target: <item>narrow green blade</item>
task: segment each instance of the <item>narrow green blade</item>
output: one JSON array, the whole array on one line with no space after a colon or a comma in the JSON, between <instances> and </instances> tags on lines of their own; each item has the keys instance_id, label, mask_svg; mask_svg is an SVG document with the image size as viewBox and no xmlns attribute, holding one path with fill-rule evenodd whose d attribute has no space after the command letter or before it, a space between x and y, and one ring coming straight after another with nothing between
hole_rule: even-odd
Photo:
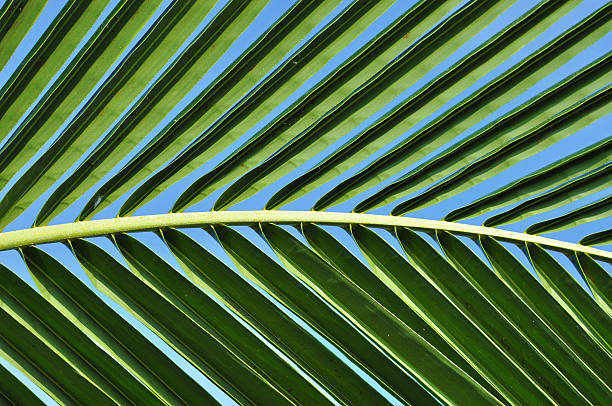
<instances>
[{"instance_id":1,"label":"narrow green blade","mask_svg":"<svg viewBox=\"0 0 612 406\"><path fill-rule=\"evenodd\" d=\"M565 386L573 387L588 401L594 404L605 404L612 396L612 390L580 360L564 342L558 338L538 316L503 281L494 274L491 270L475 253L456 237L446 231L437 231L436 236L438 241L446 256L469 283L495 307L541 354L550 364L555 366L566 382L565 385L554 389L561 393L566 391Z\"/></svg>"},{"instance_id":2,"label":"narrow green blade","mask_svg":"<svg viewBox=\"0 0 612 406\"><path fill-rule=\"evenodd\" d=\"M548 291L574 319L608 351L612 353L612 320L599 306L595 305L594 300L578 283L546 250L535 244L526 244L530 259L539 276L542 283Z\"/></svg>"},{"instance_id":3,"label":"narrow green blade","mask_svg":"<svg viewBox=\"0 0 612 406\"><path fill-rule=\"evenodd\" d=\"M276 262L238 232L226 226L214 226L215 234L225 250L240 270L250 279L259 285L280 302L305 321L313 328L332 343L348 357L391 393L408 404L438 404L423 388L417 384L409 374L400 368L332 309L318 296L308 289Z\"/></svg>"},{"instance_id":4,"label":"narrow green blade","mask_svg":"<svg viewBox=\"0 0 612 406\"><path fill-rule=\"evenodd\" d=\"M176 231L168 230L164 232L165 241L171 241L170 247L184 263L189 264L191 272L206 272L213 275L212 281L220 279L227 281L226 285L238 291L239 301L247 302L246 308L251 310L252 320L257 320L256 329L263 337L277 341L285 339L291 334L299 335L300 328L264 297L245 284L239 285L239 278L232 278L233 271L214 259L209 253L192 240ZM217 305L211 299L143 244L134 238L124 234L116 234L114 240L124 256L138 276L179 308L186 308L185 312L193 312L196 317L204 320L211 319ZM240 340L239 330L234 332L223 324L231 326L237 322L231 323L228 318L217 317L214 321L215 328L233 340L233 344L251 357L272 385L282 391L291 399L306 404L325 404L327 400L285 362L267 353L270 351L263 342L245 339ZM312 342L308 343L300 342L305 346L316 344ZM241 314L233 307L229 308L236 313ZM197 284L198 278L190 278ZM204 262L204 267L198 266Z\"/></svg>"},{"instance_id":5,"label":"narrow green blade","mask_svg":"<svg viewBox=\"0 0 612 406\"><path fill-rule=\"evenodd\" d=\"M361 226L351 226L353 236L379 278L394 290L395 294L399 296L433 328L483 376L510 404L548 404L554 402L498 347L448 298L438 289L430 279L423 274L373 231Z\"/></svg>"},{"instance_id":6,"label":"narrow green blade","mask_svg":"<svg viewBox=\"0 0 612 406\"><path fill-rule=\"evenodd\" d=\"M493 387L468 363L422 319L369 269L358 260L348 249L332 236L316 225L303 223L301 229L303 234L314 251L331 264L346 277L363 290L393 314L418 333L422 337L486 389L497 396Z\"/></svg>"},{"instance_id":7,"label":"narrow green blade","mask_svg":"<svg viewBox=\"0 0 612 406\"><path fill-rule=\"evenodd\" d=\"M592 258L587 254L579 253L575 253L578 268L586 281L597 302L608 315L608 316L612 317L612 278L608 272Z\"/></svg>"},{"instance_id":8,"label":"narrow green blade","mask_svg":"<svg viewBox=\"0 0 612 406\"><path fill-rule=\"evenodd\" d=\"M230 342L211 326L200 320L195 320L155 290L142 281L98 246L84 240L71 240L70 243L77 258L96 287L133 314L235 400L241 404L264 404L268 402L281 405L290 404L289 400L267 383L263 377L257 373L257 367ZM258 339L249 332L217 305L217 310L210 314L211 319L223 317L221 326L234 331L235 336L230 336L232 340L242 340L246 335L255 346Z\"/></svg>"},{"instance_id":9,"label":"narrow green blade","mask_svg":"<svg viewBox=\"0 0 612 406\"><path fill-rule=\"evenodd\" d=\"M34 393L12 374L7 370L4 366L0 365L0 403L15 406L25 405L40 406L45 405Z\"/></svg>"},{"instance_id":10,"label":"narrow green blade","mask_svg":"<svg viewBox=\"0 0 612 406\"><path fill-rule=\"evenodd\" d=\"M197 140L137 189L122 206L120 214L127 215L150 200L167 187L197 168L201 162L212 158L219 150L227 147L272 111L289 94L294 92L315 73L325 66L335 54L344 48L391 5L389 2L368 1L353 2L281 65L265 78L265 84L261 84L244 96L239 105L199 136Z\"/></svg>"},{"instance_id":11,"label":"narrow green blade","mask_svg":"<svg viewBox=\"0 0 612 406\"><path fill-rule=\"evenodd\" d=\"M559 370L556 364L542 354L534 343L529 341L505 316L502 312L491 303L490 299L477 290L470 281L441 256L430 244L412 230L397 228L396 234L406 254L416 262L421 270L449 300L453 302L465 315L476 326L508 357L540 388L556 403L577 404L583 403L588 401ZM469 269L476 273L474 264ZM600 391L598 398L602 396Z\"/></svg>"},{"instance_id":12,"label":"narrow green blade","mask_svg":"<svg viewBox=\"0 0 612 406\"><path fill-rule=\"evenodd\" d=\"M117 405L97 387L55 352L42 340L37 337L29 330L13 318L0 306L0 356L9 361L40 387L60 405L81 405L91 401L98 405ZM4 268L1 272L11 272L8 268Z\"/></svg>"},{"instance_id":13,"label":"narrow green blade","mask_svg":"<svg viewBox=\"0 0 612 406\"><path fill-rule=\"evenodd\" d=\"M12 311L20 317L28 328L32 330L57 351L64 358L116 402L121 403L129 402L156 405L165 404L152 393L138 380L125 369L112 357L98 346L81 330L29 286L11 272L1 275L3 285L10 288L11 299L6 299L8 303L13 302ZM29 254L38 249L26 247L21 252L28 267L38 266L29 260Z\"/></svg>"},{"instance_id":14,"label":"narrow green blade","mask_svg":"<svg viewBox=\"0 0 612 406\"><path fill-rule=\"evenodd\" d=\"M224 265L201 246L182 233L171 229L163 232L164 238L185 268L189 275L197 284L210 291L278 347L316 379L335 396L338 401L344 404L354 404L358 401L387 403L385 399L334 356L295 322L253 288L243 279Z\"/></svg>"},{"instance_id":15,"label":"narrow green blade","mask_svg":"<svg viewBox=\"0 0 612 406\"><path fill-rule=\"evenodd\" d=\"M216 401L191 378L139 332L115 312L82 282L59 262L41 250L32 247L23 249L27 256L29 270L43 296L70 320L87 334L95 340L169 405L182 404L186 405L199 404L216 404Z\"/></svg>"},{"instance_id":16,"label":"narrow green blade","mask_svg":"<svg viewBox=\"0 0 612 406\"><path fill-rule=\"evenodd\" d=\"M485 226L494 227L503 224L519 221L537 214L549 211L590 195L606 188L611 185L609 180L612 175L612 165L608 164L570 180L562 185L523 202L512 208L489 218L484 223Z\"/></svg>"},{"instance_id":17,"label":"narrow green blade","mask_svg":"<svg viewBox=\"0 0 612 406\"><path fill-rule=\"evenodd\" d=\"M341 313L365 332L395 360L416 376L430 390L444 401L453 404L499 404L498 400L421 337L411 328L403 323L387 310L315 253L281 228L270 224L260 224L261 230L267 241L279 256L289 270L306 283L327 301L333 304Z\"/></svg>"}]
</instances>

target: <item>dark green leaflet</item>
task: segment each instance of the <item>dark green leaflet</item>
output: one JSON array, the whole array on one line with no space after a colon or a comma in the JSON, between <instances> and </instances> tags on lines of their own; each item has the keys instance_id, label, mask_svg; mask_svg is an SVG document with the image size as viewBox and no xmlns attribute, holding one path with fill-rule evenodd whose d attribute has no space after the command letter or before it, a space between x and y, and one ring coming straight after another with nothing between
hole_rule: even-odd
<instances>
[{"instance_id":1,"label":"dark green leaflet","mask_svg":"<svg viewBox=\"0 0 612 406\"><path fill-rule=\"evenodd\" d=\"M425 390L402 368L393 362L348 322L329 307L323 299L304 287L301 283L281 266L238 232L226 226L215 226L214 231L217 238L239 269L251 280L258 284L280 302L305 321L320 334L331 342L349 358L358 365L391 393L408 404L436 404L435 399Z\"/></svg>"},{"instance_id":2,"label":"dark green leaflet","mask_svg":"<svg viewBox=\"0 0 612 406\"><path fill-rule=\"evenodd\" d=\"M241 404L261 404L267 402L273 402L280 405L291 404L290 400L277 390L262 372L261 366L267 366L266 356L274 363L277 356L256 337L216 303L202 293L193 300L199 300L200 307L196 309L190 308L178 297L157 285L153 287L119 263L101 248L84 240L74 240L70 242L75 254L96 287L135 315L186 359L206 375L231 397ZM186 283L193 288L198 289L183 279L175 281L180 284ZM202 319L203 311L206 315L206 319Z\"/></svg>"},{"instance_id":3,"label":"dark green leaflet","mask_svg":"<svg viewBox=\"0 0 612 406\"><path fill-rule=\"evenodd\" d=\"M52 307L48 306L45 300L34 290L11 271L3 267L0 277L1 314L2 338L24 357L29 358L41 370L46 370L46 375L82 402L90 396L92 400L106 404L125 403L137 401L161 404L150 392L140 390L139 386L144 387L117 364L78 329ZM123 391L128 387L134 390L134 399L125 398ZM17 338L23 336L22 342ZM72 373L66 373L69 368Z\"/></svg>"},{"instance_id":4,"label":"dark green leaflet","mask_svg":"<svg viewBox=\"0 0 612 406\"><path fill-rule=\"evenodd\" d=\"M538 315L559 338L565 342L580 359L605 383L611 382L612 374L607 366L612 360L610 356L576 320L564 309L538 280L505 248L498 242L489 236L480 236L479 240L482 248L499 277Z\"/></svg>"},{"instance_id":5,"label":"dark green leaflet","mask_svg":"<svg viewBox=\"0 0 612 406\"><path fill-rule=\"evenodd\" d=\"M504 316L499 307L495 307L485 295L474 287L472 281L464 277L428 243L416 233L410 230L398 228L396 234L406 254L415 261L424 275L431 280L434 285L466 315L475 326L483 333L542 391L555 403L568 404L578 404L586 402L588 398L577 390L572 381L563 376L556 363L545 357L533 343L529 340ZM606 397L605 390L599 389L598 395L600 399ZM477 267L472 266L471 270L477 273ZM484 314L495 315L494 317L483 317ZM471 254L470 259L476 259Z\"/></svg>"},{"instance_id":6,"label":"dark green leaflet","mask_svg":"<svg viewBox=\"0 0 612 406\"><path fill-rule=\"evenodd\" d=\"M83 376L78 373L66 360L62 358L24 326L19 323L0 307L0 355L18 367L25 375L39 386L57 402L64 405L81 405L88 401L101 405L117 405L114 402Z\"/></svg>"},{"instance_id":7,"label":"dark green leaflet","mask_svg":"<svg viewBox=\"0 0 612 406\"><path fill-rule=\"evenodd\" d=\"M43 402L27 387L2 365L0 365L0 404L4 404L16 406L25 405L42 406Z\"/></svg>"},{"instance_id":8,"label":"dark green leaflet","mask_svg":"<svg viewBox=\"0 0 612 406\"><path fill-rule=\"evenodd\" d=\"M603 381L591 371L588 365L582 362L563 341L554 334L548 327L512 290L502 279L498 278L486 264L469 248L453 235L444 231L440 231L435 233L439 244L447 257L454 266L474 288L488 300L519 332L523 336L537 348L542 357L557 368L568 386L572 386L576 390L587 400L595 404L601 403L605 404L612 396L612 390L608 387L609 383ZM564 389L556 388L561 393Z\"/></svg>"},{"instance_id":9,"label":"dark green leaflet","mask_svg":"<svg viewBox=\"0 0 612 406\"><path fill-rule=\"evenodd\" d=\"M365 266L346 248L337 240L321 228L313 224L302 223L301 231L314 251L319 254L350 280L366 292L403 322L410 327L469 375L491 393L498 395L493 387L447 343L422 319L369 269Z\"/></svg>"},{"instance_id":10,"label":"dark green leaflet","mask_svg":"<svg viewBox=\"0 0 612 406\"><path fill-rule=\"evenodd\" d=\"M273 343L298 365L303 368L340 402L349 405L361 402L368 404L387 404L386 400L345 365L277 307L254 289L244 280L192 239L181 233L171 229L163 231L164 239L181 262L189 276L196 284L209 291L257 330L260 334Z\"/></svg>"},{"instance_id":11,"label":"dark green leaflet","mask_svg":"<svg viewBox=\"0 0 612 406\"><path fill-rule=\"evenodd\" d=\"M34 248L27 248L22 251L27 254L28 268L42 295L73 323L96 341L150 388L158 396L169 405L178 404L190 405L203 403L215 405L216 401L190 377L133 327L106 304L80 280L59 262L41 250Z\"/></svg>"}]
</instances>

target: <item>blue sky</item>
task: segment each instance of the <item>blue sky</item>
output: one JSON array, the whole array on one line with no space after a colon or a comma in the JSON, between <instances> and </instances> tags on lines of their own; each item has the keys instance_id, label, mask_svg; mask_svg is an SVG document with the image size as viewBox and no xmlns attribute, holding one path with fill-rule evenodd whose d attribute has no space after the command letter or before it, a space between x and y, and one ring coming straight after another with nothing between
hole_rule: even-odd
<instances>
[{"instance_id":1,"label":"blue sky","mask_svg":"<svg viewBox=\"0 0 612 406\"><path fill-rule=\"evenodd\" d=\"M610 136L609 129L612 125L612 115L608 115L539 154L455 197L410 214L410 216L439 219L454 207L468 203L534 169ZM136 215L150 214L167 212L180 192L230 154L233 149L247 139L322 77L378 32L398 15L412 5L415 1L397 1L373 24L369 27L348 47L331 60L327 66L303 84L298 91L279 104L275 110L232 145L139 210ZM469 40L454 53L380 111L291 174L291 178L303 173L361 129L371 123L409 95L423 83L442 71L534 5L533 0L519 0L481 32ZM285 0L272 0L254 22L189 93L139 145L143 146L185 106L273 21L289 8L292 2ZM400 137L398 142L472 92L482 86L543 44L602 4L603 0L590 0L583 3L514 55L452 100L433 115ZM562 78L574 72L609 50L612 32L545 79L468 131L463 135L468 135ZM5 68L0 73L0 83L4 82L66 1L55 0L49 2L36 23ZM217 389L199 372L176 354L162 341L116 304L100 294L102 298L167 353L225 404L233 403L227 396ZM334 181L315 190L285 207L294 210L309 210L314 202L335 185L381 155L395 144L391 144ZM523 231L529 224L564 213L610 194L610 187L564 207L530 219L503 227L513 231ZM120 169L134 155L136 150L126 154L125 159L93 188L67 210L55 219L53 223L71 222L94 191ZM553 234L549 237L576 242L583 236L612 225L609 218ZM92 288L92 286L71 253L61 244L49 244L43 248L59 259ZM238 210L262 208L271 194L289 181L287 177L276 182L256 195L232 208ZM187 230L188 234L195 238L232 268L232 263L211 236L201 230ZM14 270L29 283L33 282L17 252L0 252L0 262ZM180 270L180 266L166 247L151 233L138 233L137 237L156 249L159 255ZM50 193L49 190L5 231L31 226L36 213ZM209 211L222 189L188 210L190 211ZM127 195L97 215L96 218L114 217ZM363 260L355 245L341 229L329 230L350 247ZM406 173L433 155L436 151L408 167L373 190L379 189ZM331 209L335 211L350 211L363 197L361 195ZM109 240L97 238L92 240L111 252L116 258L122 259ZM203 20L198 30L202 29L225 2L221 0ZM254 239L274 258L272 251L249 229L240 229ZM317 27L323 26L351 2L345 1ZM97 21L101 22L118 2L113 0ZM153 23L170 1L166 0L148 23ZM373 212L387 215L392 207L383 207ZM473 224L481 224L485 217L480 216L467 221ZM563 256L556 256L572 272L573 268ZM383 231L382 235L399 249L396 243ZM16 372L6 361L0 360L1 364ZM63 127L49 139L49 146ZM513 252L519 257L523 254L512 246ZM51 405L53 401L37 390ZM12 183L0 192L1 197ZM56 185L65 180L65 175ZM77 168L79 161L71 169ZM13 179L18 179L20 172Z\"/></svg>"}]
</instances>

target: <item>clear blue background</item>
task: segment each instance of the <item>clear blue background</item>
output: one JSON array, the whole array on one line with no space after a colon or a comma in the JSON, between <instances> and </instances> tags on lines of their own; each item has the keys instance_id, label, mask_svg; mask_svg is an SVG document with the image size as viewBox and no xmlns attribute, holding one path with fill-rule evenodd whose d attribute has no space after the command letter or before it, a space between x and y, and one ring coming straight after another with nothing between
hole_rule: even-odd
<instances>
[{"instance_id":1,"label":"clear blue background","mask_svg":"<svg viewBox=\"0 0 612 406\"><path fill-rule=\"evenodd\" d=\"M432 206L410 214L415 217L439 219L455 207L466 204L491 191L559 158L610 136L612 115L608 115L540 153L465 192ZM282 102L272 113L215 158L205 163L196 171L174 185L138 211L136 215L166 213L180 192L226 157L239 145L305 91L415 2L398 0L382 16L308 81L295 93ZM449 58L443 61L391 103L287 177L276 182L256 195L231 209L261 209L270 195L296 176L305 172L347 140L432 78L536 4L533 0L518 0L515 4L462 46ZM604 0L587 0L495 69L448 103L437 112L388 146L343 175L283 208L294 210L308 210L316 200L338 183L350 176L448 108L482 86L598 7L604 4ZM294 3L287 0L272 0L252 24L183 100L139 145L144 145L162 128L262 32ZM612 34L610 33L594 45L517 98L462 135L466 136L522 102L609 51ZM134 325L225 404L234 404L230 399L156 336L120 307L100 294L106 302ZM59 0L51 0L13 57L0 74L0 82L6 81L21 59L65 3ZM528 225L546 218L551 218L609 195L609 188L563 207L502 228L522 232ZM96 189L116 173L134 155L135 151L120 151L126 158L93 188L51 223L72 222ZM546 236L576 243L582 236L611 226L609 218ZM43 249L58 258L89 286L93 288L69 250L60 243L44 245ZM0 262L14 270L34 287L34 284L17 251L0 252ZM138 233L137 237L154 249L165 259L180 271L180 267L165 245L153 233ZM232 268L232 263L216 242L203 230L186 230L188 234L195 238ZM46 193L4 231L30 227L36 214L52 190ZM363 259L354 243L341 229L325 227ZM55 403L33 385L6 361L0 360L1 364L13 371L50 405ZM188 210L209 211L222 189ZM96 218L114 217L127 195L98 214ZM414 163L372 190L378 190L409 171L434 154L436 150L422 160ZM123 262L115 247L105 238L93 238L94 242L106 249ZM349 211L366 195L361 195L331 209L335 211ZM272 257L277 258L260 238L248 228L239 228L262 247ZM220 1L208 15L204 16L198 31L220 10L225 1ZM327 23L351 1L345 1L317 27ZM586 287L566 257L557 257L577 278ZM118 1L112 0L97 22L102 22ZM166 0L148 23L152 24L170 2ZM507 246L528 266L528 262L515 246ZM466 221L472 224L481 224L485 217L480 216ZM380 233L401 252L399 246L387 233ZM392 207L382 207L373 213L388 214ZM345 361L355 367L323 339L318 337ZM48 140L47 147L61 131L63 127ZM1 197L13 183L9 183L0 193ZM58 185L68 176L63 176L54 186ZM478 247L465 239L478 252ZM23 167L13 181L23 173ZM95 25L88 34L94 33ZM29 162L34 162L40 153ZM185 45L195 36L196 31ZM139 39L135 38L131 46Z\"/></svg>"}]
</instances>

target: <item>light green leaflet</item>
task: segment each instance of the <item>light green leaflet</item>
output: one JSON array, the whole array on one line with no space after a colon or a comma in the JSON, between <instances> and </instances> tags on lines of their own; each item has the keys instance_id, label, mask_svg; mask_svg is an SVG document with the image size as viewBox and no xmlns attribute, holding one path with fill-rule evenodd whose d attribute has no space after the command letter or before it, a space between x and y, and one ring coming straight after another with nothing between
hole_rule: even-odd
<instances>
[{"instance_id":1,"label":"light green leaflet","mask_svg":"<svg viewBox=\"0 0 612 406\"><path fill-rule=\"evenodd\" d=\"M569 203L585 197L611 186L610 179L612 175L612 164L607 164L590 172L574 178L560 186L535 197L522 202L518 205L497 215L491 217L484 222L484 225L493 227L502 224L519 221L537 214L563 206Z\"/></svg>"},{"instance_id":2,"label":"light green leaflet","mask_svg":"<svg viewBox=\"0 0 612 406\"><path fill-rule=\"evenodd\" d=\"M188 46L139 98L137 102L130 110L105 136L68 179L55 189L37 216L36 225L43 225L68 206L85 191L92 186L123 157L115 151L130 150L147 135L189 91L214 64L258 14L265 5L263 0L247 2L234 0L225 5ZM84 134L81 135L83 145L92 144L100 134ZM191 26L199 23L199 19L194 19L192 15L187 23ZM176 49L180 46L181 34L174 43ZM171 48L165 56L169 58L175 48ZM180 24L187 24L184 20ZM68 169L64 164L63 169Z\"/></svg>"},{"instance_id":3,"label":"light green leaflet","mask_svg":"<svg viewBox=\"0 0 612 406\"><path fill-rule=\"evenodd\" d=\"M446 221L456 221L460 219L476 216L484 213L522 200L553 186L557 186L573 176L585 174L607 163L612 152L612 136L563 158L525 176L519 180L510 183L465 206L459 208L452 211L445 216Z\"/></svg>"},{"instance_id":4,"label":"light green leaflet","mask_svg":"<svg viewBox=\"0 0 612 406\"><path fill-rule=\"evenodd\" d=\"M0 201L2 216L0 225L4 226L16 217L47 189L104 131L130 103L131 99L123 96L121 92L138 95L152 78L201 21L203 16L189 11L198 5L201 10L213 7L207 0L190 0L172 3L145 35L99 87L87 103L62 131L49 148L28 169ZM85 96L132 38L137 33L158 4L159 0L143 3L132 0L132 4L144 4L141 17L133 5L134 18L126 15L127 20L114 38L115 23L122 23L111 17L106 32L101 28L102 34L110 35L112 40L101 35L93 42L90 55L86 52L84 56L93 59L92 69L84 77L79 71L90 59L81 62L73 72L65 72L49 95L52 103L56 97L67 102L66 111L61 110L47 122L43 122L49 112L48 103L41 104L41 112L35 112L31 120L24 123L23 133L15 132L15 143L6 144L8 157L16 154L15 161L9 165L6 159L0 166L3 173L15 173L19 165L14 166L36 152L35 146L22 152L17 148L27 140L32 141L38 139L40 144L48 139L47 131L58 128L80 99ZM45 124L52 127L46 129ZM78 79L77 83L70 82Z\"/></svg>"},{"instance_id":5,"label":"light green leaflet","mask_svg":"<svg viewBox=\"0 0 612 406\"><path fill-rule=\"evenodd\" d=\"M68 58L105 8L106 2L102 0L95 0L88 2L69 0L37 42L22 60L16 69L0 89L0 139L5 139L13 127ZM3 150L3 159L5 154Z\"/></svg>"},{"instance_id":6,"label":"light green leaflet","mask_svg":"<svg viewBox=\"0 0 612 406\"><path fill-rule=\"evenodd\" d=\"M37 0L33 1L23 0L6 0L0 10L0 70L2 70L20 43L27 33L47 2L46 0Z\"/></svg>"},{"instance_id":7,"label":"light green leaflet","mask_svg":"<svg viewBox=\"0 0 612 406\"><path fill-rule=\"evenodd\" d=\"M82 210L79 219L86 219L105 207L132 187L137 181L141 180L201 133L235 103L239 101L244 102L243 95L261 79L300 41L328 14L339 4L339 0L321 2L313 0L301 0L296 3L262 35L252 44L226 69L216 78L147 145L141 149L136 157L100 188ZM295 59L284 64L290 67ZM289 81L292 87L298 86L295 82ZM208 143L209 139L204 137L204 143Z\"/></svg>"},{"instance_id":8,"label":"light green leaflet","mask_svg":"<svg viewBox=\"0 0 612 406\"><path fill-rule=\"evenodd\" d=\"M578 225L604 218L609 218L612 207L612 194L587 205L574 210L570 212L548 220L533 224L527 228L525 232L531 234L539 234L562 230L574 227ZM610 178L609 171L607 171L608 175L604 180L607 186L610 186ZM612 163L606 167L610 170Z\"/></svg>"},{"instance_id":9,"label":"light green leaflet","mask_svg":"<svg viewBox=\"0 0 612 406\"><path fill-rule=\"evenodd\" d=\"M399 204L391 211L395 215L401 215L415 209L433 204L442 200L453 194L457 194L489 178L515 164L526 157L531 156L534 152L554 143L574 133L608 113L612 104L612 85L593 94L561 112L545 122L513 139L462 168L440 182L422 192L417 196Z\"/></svg>"},{"instance_id":10,"label":"light green leaflet","mask_svg":"<svg viewBox=\"0 0 612 406\"><path fill-rule=\"evenodd\" d=\"M325 194L313 207L317 210L322 210L330 206L344 201L376 185L444 144L485 118L492 112L521 94L527 89L536 83L600 38L610 30L608 26L612 12L612 5L608 5L571 27L502 74L461 101L379 158L357 173L341 183ZM563 103L562 98L551 101Z\"/></svg>"},{"instance_id":11,"label":"light green leaflet","mask_svg":"<svg viewBox=\"0 0 612 406\"><path fill-rule=\"evenodd\" d=\"M283 137L285 145L259 165L232 183L221 195L214 205L215 210L225 209L234 204L247 198L300 165L354 128L356 123L360 123L392 100L421 77L424 71L419 72L422 67L433 65L437 60L445 58L451 54L468 39L480 31L484 21L489 21L506 9L513 1L502 0L487 2L470 2L435 27L384 68L323 115L319 115L317 121L297 134L288 134ZM265 149L270 154L279 146L271 150Z\"/></svg>"},{"instance_id":12,"label":"light green leaflet","mask_svg":"<svg viewBox=\"0 0 612 406\"><path fill-rule=\"evenodd\" d=\"M324 114L328 109L348 95L363 82L363 76L371 76L433 25L455 5L456 0L449 1L420 1L400 16L373 39L364 45L348 59L321 80L253 136L234 153L215 168L192 184L179 198L174 204L173 211L179 211L205 197L217 188L242 174L245 166L252 167L267 156L274 147L278 148L290 139L285 137L277 138L288 131L293 134L291 127L296 125L300 128L305 128L316 120L318 114ZM141 191L146 192L147 185L178 165L178 159L152 177L127 200L138 200ZM188 148L182 155L189 157L192 148Z\"/></svg>"},{"instance_id":13,"label":"light green leaflet","mask_svg":"<svg viewBox=\"0 0 612 406\"><path fill-rule=\"evenodd\" d=\"M569 109L574 103L580 108L580 100L598 89L607 82L605 75L607 65L612 62L612 53L606 58L595 62L550 89L537 95L455 145L451 145L399 179L367 198L356 206L355 211L364 211L393 201L399 196L403 196L435 181L457 169L466 169L474 160L482 160L516 141L522 138L528 139L535 133L547 130L546 122L552 123L560 108ZM550 145L553 139L549 139L545 145ZM557 140L563 137L556 136Z\"/></svg>"},{"instance_id":14,"label":"light green leaflet","mask_svg":"<svg viewBox=\"0 0 612 406\"><path fill-rule=\"evenodd\" d=\"M344 172L385 146L413 126L437 110L463 90L469 87L481 77L523 47L530 39L535 37L545 30L555 21L574 7L570 2L564 1L556 2L543 2L527 12L507 27L433 79L429 81L373 124L361 131L307 172L286 185L274 194L266 205L266 209L275 209L298 198L319 186L333 179L339 174Z\"/></svg>"}]
</instances>

